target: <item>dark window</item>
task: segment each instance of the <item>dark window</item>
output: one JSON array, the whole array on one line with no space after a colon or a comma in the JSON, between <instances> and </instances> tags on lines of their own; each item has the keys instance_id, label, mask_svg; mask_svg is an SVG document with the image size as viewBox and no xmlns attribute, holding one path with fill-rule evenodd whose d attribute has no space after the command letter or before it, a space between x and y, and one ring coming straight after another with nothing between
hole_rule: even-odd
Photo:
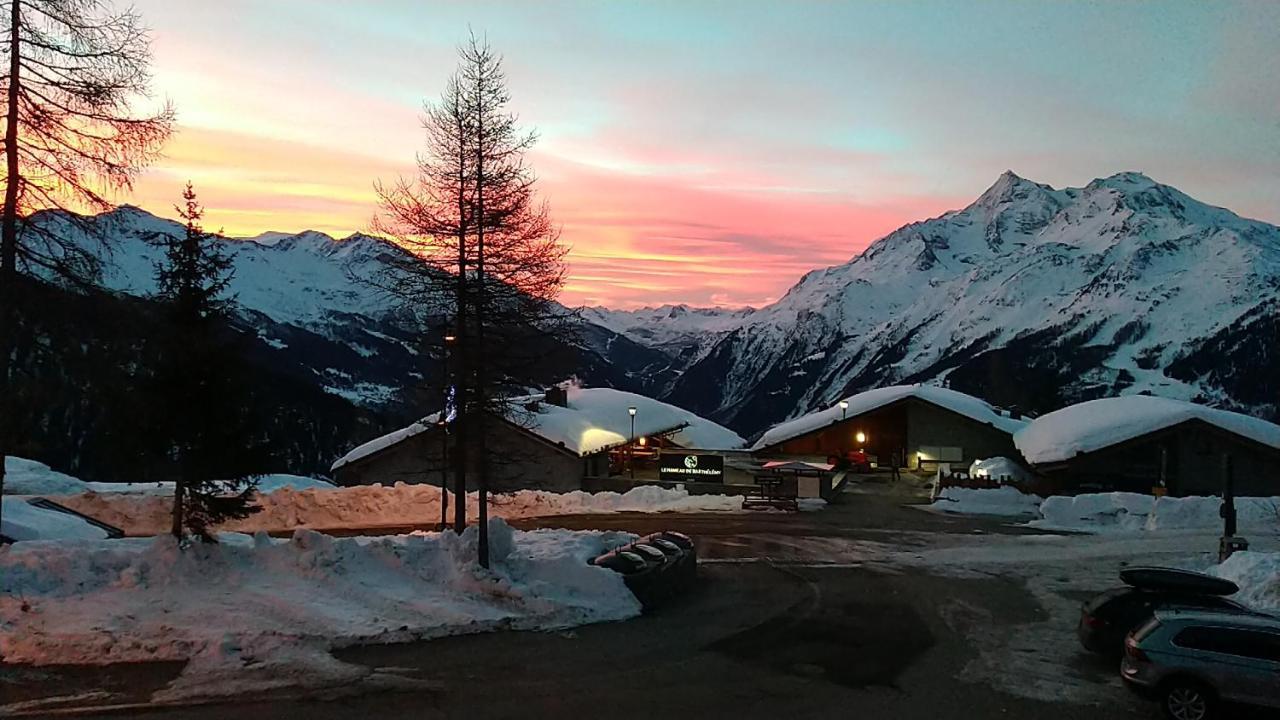
<instances>
[{"instance_id":1,"label":"dark window","mask_svg":"<svg viewBox=\"0 0 1280 720\"><path fill-rule=\"evenodd\" d=\"M1173 643L1181 647L1223 654L1280 662L1280 635L1256 630L1203 627L1191 627L1183 630L1173 639Z\"/></svg>"}]
</instances>

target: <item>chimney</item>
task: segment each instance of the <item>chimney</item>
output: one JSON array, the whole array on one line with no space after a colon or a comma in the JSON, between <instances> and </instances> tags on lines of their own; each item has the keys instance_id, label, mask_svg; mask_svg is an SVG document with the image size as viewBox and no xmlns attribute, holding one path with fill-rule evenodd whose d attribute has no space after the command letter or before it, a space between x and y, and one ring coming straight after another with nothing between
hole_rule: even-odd
<instances>
[{"instance_id":1,"label":"chimney","mask_svg":"<svg viewBox=\"0 0 1280 720\"><path fill-rule=\"evenodd\" d=\"M549 404L567 408L567 389L563 387L557 386L546 390L544 400Z\"/></svg>"}]
</instances>

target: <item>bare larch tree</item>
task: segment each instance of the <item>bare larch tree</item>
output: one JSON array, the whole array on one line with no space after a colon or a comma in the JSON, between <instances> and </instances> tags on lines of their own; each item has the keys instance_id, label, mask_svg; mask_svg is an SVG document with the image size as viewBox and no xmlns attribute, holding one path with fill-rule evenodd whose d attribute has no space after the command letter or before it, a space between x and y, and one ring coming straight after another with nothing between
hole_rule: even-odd
<instances>
[{"instance_id":1,"label":"bare larch tree","mask_svg":"<svg viewBox=\"0 0 1280 720\"><path fill-rule=\"evenodd\" d=\"M2 492L4 459L14 440L12 374L14 326L22 296L21 287L30 272L82 284L92 278L93 255L78 244L26 221L37 211L50 209L76 212L109 210L112 193L130 189L138 171L157 157L160 147L172 132L173 110L168 104L151 113L136 113L133 106L149 93L149 37L133 10L115 11L101 0L13 0L7 3L4 74L4 202L0 228L0 488Z\"/></svg>"},{"instance_id":2,"label":"bare larch tree","mask_svg":"<svg viewBox=\"0 0 1280 720\"><path fill-rule=\"evenodd\" d=\"M427 153L419 158L417 178L378 188L382 209L376 226L410 251L387 285L416 308L431 310L450 319L454 337L449 358L454 397L452 431L456 498L464 497L467 471L473 472L479 497L479 560L488 565L487 497L491 465L489 440L496 427L520 412L511 400L548 381L548 358L571 341L576 318L555 301L565 281L567 247L559 243L559 230L534 192L536 177L524 158L537 136L519 130L517 117L506 108L510 100L501 59L484 40L473 36L459 48L460 65L438 103L428 105L423 124L427 132ZM465 527L465 503L455 498L455 530Z\"/></svg>"}]
</instances>

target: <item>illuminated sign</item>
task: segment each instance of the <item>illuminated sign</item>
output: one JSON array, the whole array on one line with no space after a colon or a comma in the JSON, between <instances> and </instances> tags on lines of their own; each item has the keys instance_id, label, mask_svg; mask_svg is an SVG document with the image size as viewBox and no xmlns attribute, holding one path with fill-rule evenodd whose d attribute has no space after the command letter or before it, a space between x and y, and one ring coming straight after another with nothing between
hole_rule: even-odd
<instances>
[{"instance_id":1,"label":"illuminated sign","mask_svg":"<svg viewBox=\"0 0 1280 720\"><path fill-rule=\"evenodd\" d=\"M724 483L724 457L719 455L702 454L663 453L659 459L659 476L662 481L674 481L709 482Z\"/></svg>"}]
</instances>

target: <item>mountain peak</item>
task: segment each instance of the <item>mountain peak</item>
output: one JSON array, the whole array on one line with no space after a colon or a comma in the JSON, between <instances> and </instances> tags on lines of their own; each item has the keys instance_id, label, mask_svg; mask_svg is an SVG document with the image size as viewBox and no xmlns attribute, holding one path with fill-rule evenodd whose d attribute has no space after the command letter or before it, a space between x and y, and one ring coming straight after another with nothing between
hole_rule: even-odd
<instances>
[{"instance_id":1,"label":"mountain peak","mask_svg":"<svg viewBox=\"0 0 1280 720\"><path fill-rule=\"evenodd\" d=\"M1139 171L1123 171L1105 178L1096 179L1089 184L1086 189L1108 188L1125 191L1141 191L1160 185L1148 176Z\"/></svg>"},{"instance_id":2,"label":"mountain peak","mask_svg":"<svg viewBox=\"0 0 1280 720\"><path fill-rule=\"evenodd\" d=\"M978 199L977 204L986 207L994 207L1015 200L1025 199L1036 193L1050 191L1048 187L1023 178L1010 170L1006 170Z\"/></svg>"}]
</instances>

